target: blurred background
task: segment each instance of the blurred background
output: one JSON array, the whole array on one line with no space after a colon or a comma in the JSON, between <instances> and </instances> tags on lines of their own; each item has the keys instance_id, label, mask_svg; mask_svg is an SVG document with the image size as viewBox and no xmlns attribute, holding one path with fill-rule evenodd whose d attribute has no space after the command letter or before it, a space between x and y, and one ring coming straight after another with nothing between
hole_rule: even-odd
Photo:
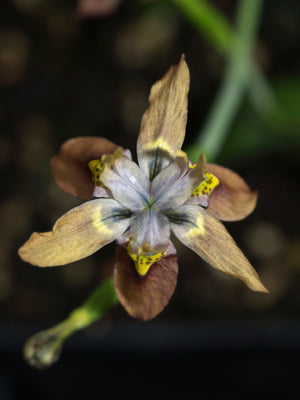
<instances>
[{"instance_id":1,"label":"blurred background","mask_svg":"<svg viewBox=\"0 0 300 400\"><path fill-rule=\"evenodd\" d=\"M18 257L17 250L33 231L48 231L57 218L81 202L57 188L50 171L49 159L66 139L76 136L103 136L134 152L142 114L147 106L150 87L184 52L191 72L188 125L185 146L192 149L214 103L226 69L226 58L177 6L178 1L64 0L0 0L0 165L1 169L0 230L0 399L57 399L87 395L91 398L103 395L151 398L157 396L184 399L197 395L205 399L221 399L272 395L279 399L300 398L298 379L300 348L300 236L299 199L300 133L299 26L300 10L298 0L264 0L254 55L276 107L255 107L247 92L240 103L216 162L237 171L259 195L258 205L253 214L243 221L227 224L227 228L259 273L270 294L254 293L240 282L213 270L187 248L177 244L180 270L177 289L168 306L156 320L145 324L131 320L119 305L99 322L70 339L58 364L44 372L32 370L22 359L22 346L28 336L65 318L71 310L79 305L96 285L112 273L115 245L109 245L93 256L65 267L42 270L23 263ZM238 2L233 0L210 0L211 4L234 26Z\"/></svg>"}]
</instances>

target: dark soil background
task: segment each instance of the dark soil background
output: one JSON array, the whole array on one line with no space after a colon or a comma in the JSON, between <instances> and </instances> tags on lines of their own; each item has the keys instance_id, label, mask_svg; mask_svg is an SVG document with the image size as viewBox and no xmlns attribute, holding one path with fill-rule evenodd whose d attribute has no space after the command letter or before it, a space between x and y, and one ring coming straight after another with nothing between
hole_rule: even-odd
<instances>
[{"instance_id":1,"label":"dark soil background","mask_svg":"<svg viewBox=\"0 0 300 400\"><path fill-rule=\"evenodd\" d=\"M259 273L270 294L254 293L240 282L214 271L192 252L178 243L180 273L176 291L167 308L155 321L144 324L131 320L120 306L109 312L102 321L70 339L58 364L47 372L34 371L22 361L22 345L28 336L65 318L71 310L79 305L96 285L111 274L114 261L114 244L109 245L93 256L65 267L42 270L23 263L18 257L17 250L33 231L49 231L57 217L81 202L57 188L51 175L49 161L64 140L76 136L103 136L134 152L141 116L146 108L150 87L184 52L190 68L191 84L186 144L191 144L204 123L224 74L224 60L183 18L175 8L163 2L125 1L109 15L80 19L76 13L76 0L0 0L0 165L1 169L0 230L0 400L51 399L126 395L131 397L187 399L195 396L205 399L250 398L299 399L300 313L299 155L300 143L299 21L300 13L298 1L266 0L258 37L257 59L287 117L282 121L275 115L264 121L252 110L249 99L245 99L218 162L240 173L253 189L259 189L259 200L255 212L243 221L225 225ZM214 4L233 22L237 2L232 0L214 0Z\"/></svg>"}]
</instances>

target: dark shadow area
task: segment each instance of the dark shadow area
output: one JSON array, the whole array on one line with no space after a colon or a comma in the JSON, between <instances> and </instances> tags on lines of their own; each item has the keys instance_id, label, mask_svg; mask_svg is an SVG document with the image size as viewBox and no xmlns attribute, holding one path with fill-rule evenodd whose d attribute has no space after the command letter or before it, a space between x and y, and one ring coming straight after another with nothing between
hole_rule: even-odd
<instances>
[{"instance_id":1,"label":"dark shadow area","mask_svg":"<svg viewBox=\"0 0 300 400\"><path fill-rule=\"evenodd\" d=\"M155 398L178 399L201 398L207 399L258 398L295 399L300 389L300 384L298 380L300 348L299 339L300 325L294 322L286 323L277 322L267 323L217 323L209 324L171 323L167 324L151 323L144 325L134 323L117 325L103 337L90 337L85 334L79 334L72 338L65 348L62 358L54 367L46 371L36 371L27 366L20 357L21 346L20 333L11 347L5 350L3 344L11 341L11 334L15 335L15 326L1 334L0 388L1 400L52 400L109 397L113 399L123 397L151 399ZM29 333L23 331L22 340Z\"/></svg>"}]
</instances>

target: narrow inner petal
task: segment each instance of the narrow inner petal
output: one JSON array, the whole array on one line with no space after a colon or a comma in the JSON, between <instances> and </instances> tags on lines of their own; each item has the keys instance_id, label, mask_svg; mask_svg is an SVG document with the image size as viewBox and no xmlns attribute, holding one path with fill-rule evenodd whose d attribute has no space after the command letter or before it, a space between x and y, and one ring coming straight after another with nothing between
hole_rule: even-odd
<instances>
[{"instance_id":1,"label":"narrow inner petal","mask_svg":"<svg viewBox=\"0 0 300 400\"><path fill-rule=\"evenodd\" d=\"M148 209L140 213L133 217L130 229L130 236L132 253L137 254L150 254L162 252L167 248L170 237L170 225L168 220L165 216L158 212L148 208Z\"/></svg>"},{"instance_id":2,"label":"narrow inner petal","mask_svg":"<svg viewBox=\"0 0 300 400\"><path fill-rule=\"evenodd\" d=\"M138 165L134 162L125 157L117 159L113 167L113 168L128 184L130 186L136 190L136 191L143 199L148 198L149 192L150 183L148 178Z\"/></svg>"},{"instance_id":3,"label":"narrow inner petal","mask_svg":"<svg viewBox=\"0 0 300 400\"><path fill-rule=\"evenodd\" d=\"M147 177L137 165L126 157L121 157L115 161L111 168L106 166L100 176L100 180L110 189L114 198L120 202L123 206L134 212L142 211L148 205L149 187L150 183Z\"/></svg>"},{"instance_id":4,"label":"narrow inner petal","mask_svg":"<svg viewBox=\"0 0 300 400\"><path fill-rule=\"evenodd\" d=\"M176 182L186 173L187 169L187 159L184 157L176 157L174 161L165 168L155 177L151 183L150 192L150 196L154 204L156 202L173 187Z\"/></svg>"},{"instance_id":5,"label":"narrow inner petal","mask_svg":"<svg viewBox=\"0 0 300 400\"><path fill-rule=\"evenodd\" d=\"M176 157L173 163L172 163L167 167L153 180L151 188L151 205L155 206L155 208L161 211L165 211L175 209L182 205L189 199L192 194L194 189L203 181L202 164L202 160L201 158L194 168L188 168L188 162L187 157Z\"/></svg>"}]
</instances>

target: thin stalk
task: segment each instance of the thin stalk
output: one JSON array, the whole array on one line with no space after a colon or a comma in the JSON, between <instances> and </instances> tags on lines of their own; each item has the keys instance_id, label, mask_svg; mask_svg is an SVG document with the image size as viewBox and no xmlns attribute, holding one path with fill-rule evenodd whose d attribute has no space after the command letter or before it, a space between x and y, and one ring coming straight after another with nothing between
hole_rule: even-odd
<instances>
[{"instance_id":1,"label":"thin stalk","mask_svg":"<svg viewBox=\"0 0 300 400\"><path fill-rule=\"evenodd\" d=\"M111 277L97 287L80 307L72 311L68 318L62 321L58 324L46 330L37 333L28 339L24 347L24 359L32 366L39 369L44 369L49 367L55 363L59 358L65 340L77 331L82 329L90 325L101 318L109 309L118 303L118 299L114 287L112 278Z\"/></svg>"},{"instance_id":2,"label":"thin stalk","mask_svg":"<svg viewBox=\"0 0 300 400\"><path fill-rule=\"evenodd\" d=\"M226 69L224 78L215 102L204 127L200 133L194 147L200 148L204 151L209 160L214 160L219 153L227 134L229 128L237 112L241 100L244 95L247 88L252 69L252 54L255 42L256 31L262 4L262 0L240 0L237 12L237 28L232 40L228 58L228 64ZM190 149L190 157L195 159L195 154L193 154L193 149Z\"/></svg>"}]
</instances>

